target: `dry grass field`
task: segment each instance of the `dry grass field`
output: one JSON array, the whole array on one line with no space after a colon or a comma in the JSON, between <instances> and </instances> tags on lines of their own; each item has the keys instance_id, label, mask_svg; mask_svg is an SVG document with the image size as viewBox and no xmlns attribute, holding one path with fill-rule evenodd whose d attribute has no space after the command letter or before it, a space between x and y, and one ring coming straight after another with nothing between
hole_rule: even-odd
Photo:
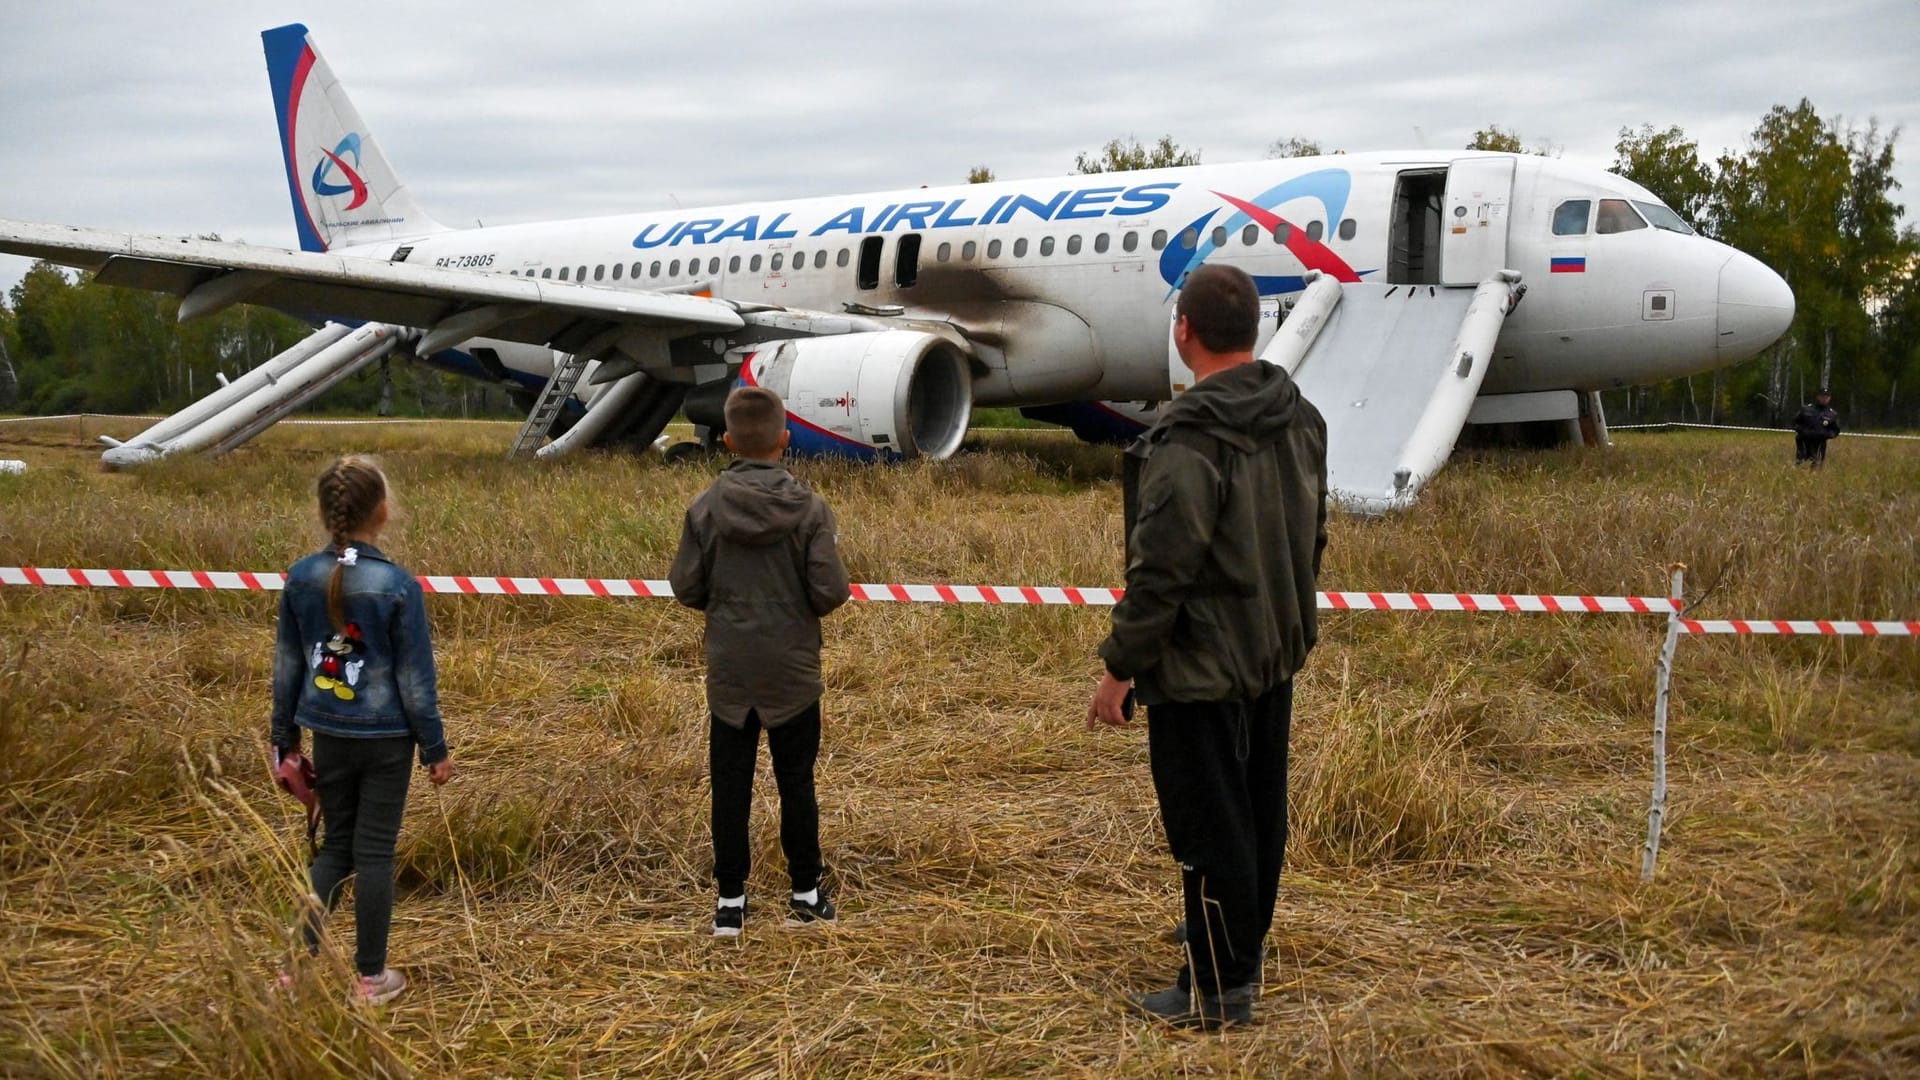
<instances>
[{"instance_id":1,"label":"dry grass field","mask_svg":"<svg viewBox=\"0 0 1920 1080\"><path fill-rule=\"evenodd\" d=\"M1161 1031L1127 1016L1118 1001L1171 975L1177 880L1159 832L1140 730L1084 732L1102 610L853 605L828 623L822 830L843 919L824 933L772 926L784 881L763 757L752 893L761 910L737 944L711 940L699 621L670 602L430 597L449 728L463 772L443 791L416 783L401 848L393 958L414 988L388 1009L348 1008L341 951L288 997L273 989L304 854L295 803L270 790L263 766L273 603L268 595L0 589L0 1075L423 1076L1913 1075L1920 1072L1920 641L1684 639L1677 664L1670 815L1658 878L1641 883L1657 617L1347 613L1329 617L1296 699L1291 847L1256 1026L1219 1037ZM1661 594L1667 562L1685 561L1702 617L1920 618L1920 444L1842 439L1822 475L1793 471L1784 435L1620 435L1613 451L1466 456L1407 514L1335 523L1323 588ZM92 435L132 433L139 422L0 425L0 454L34 466L0 481L0 565L278 570L315 544L310 482L337 449L381 453L401 503L386 549L418 572L664 577L684 507L712 470L621 458L507 465L508 425L279 428L225 460L102 474ZM1048 432L1005 432L951 462L900 467L798 466L836 508L855 580L1116 585L1121 566L1116 455Z\"/></svg>"}]
</instances>

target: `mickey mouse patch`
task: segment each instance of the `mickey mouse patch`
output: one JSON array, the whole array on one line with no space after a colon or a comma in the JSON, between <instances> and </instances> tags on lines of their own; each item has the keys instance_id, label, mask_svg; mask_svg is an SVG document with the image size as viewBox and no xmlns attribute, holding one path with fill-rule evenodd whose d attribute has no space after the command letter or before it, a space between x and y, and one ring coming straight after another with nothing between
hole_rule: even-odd
<instances>
[{"instance_id":1,"label":"mickey mouse patch","mask_svg":"<svg viewBox=\"0 0 1920 1080\"><path fill-rule=\"evenodd\" d=\"M356 658L365 648L360 629L355 623L349 623L327 641L314 643L310 665L316 673L314 685L323 691L330 691L340 700L350 701L356 697L356 687L365 662L364 658Z\"/></svg>"}]
</instances>

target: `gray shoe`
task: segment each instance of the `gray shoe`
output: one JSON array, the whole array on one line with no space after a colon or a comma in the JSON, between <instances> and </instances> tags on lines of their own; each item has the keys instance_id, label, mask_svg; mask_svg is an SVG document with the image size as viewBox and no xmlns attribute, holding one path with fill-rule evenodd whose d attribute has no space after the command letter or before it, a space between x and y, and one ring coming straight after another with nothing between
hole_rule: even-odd
<instances>
[{"instance_id":1,"label":"gray shoe","mask_svg":"<svg viewBox=\"0 0 1920 1080\"><path fill-rule=\"evenodd\" d=\"M1252 1005L1257 993L1252 987L1239 987L1216 996L1202 994L1197 1000L1192 993L1175 985L1155 992L1129 997L1129 1005L1139 1015L1179 1028L1197 1027L1207 1030L1250 1024L1252 1020Z\"/></svg>"},{"instance_id":2,"label":"gray shoe","mask_svg":"<svg viewBox=\"0 0 1920 1080\"><path fill-rule=\"evenodd\" d=\"M1170 937L1174 944L1182 946L1187 945L1189 933L1187 921L1183 919L1175 925L1170 933ZM1264 967L1267 956L1267 944L1263 938L1258 958L1253 986L1264 987Z\"/></svg>"}]
</instances>

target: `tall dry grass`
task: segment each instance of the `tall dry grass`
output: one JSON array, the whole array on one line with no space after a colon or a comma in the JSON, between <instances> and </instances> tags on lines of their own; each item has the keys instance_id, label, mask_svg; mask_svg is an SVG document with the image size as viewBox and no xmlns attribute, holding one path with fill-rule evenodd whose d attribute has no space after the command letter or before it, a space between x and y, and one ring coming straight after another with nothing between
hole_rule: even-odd
<instances>
[{"instance_id":1,"label":"tall dry grass","mask_svg":"<svg viewBox=\"0 0 1920 1080\"><path fill-rule=\"evenodd\" d=\"M822 829L845 920L831 933L789 934L769 925L783 882L766 773L756 814L755 918L739 947L710 940L698 619L666 602L430 597L449 723L465 771L447 790L416 789L402 841L394 958L415 989L379 1013L344 1005L350 917L290 997L271 989L302 883L296 813L262 775L272 601L252 594L0 591L0 1074L30 1076L1401 1074L1413 1075L1896 1074L1920 1070L1920 851L1920 645L1896 641L1684 640L1677 669L1670 815L1659 879L1640 884L1656 620L1587 616L1331 615L1297 694L1291 854L1257 1028L1218 1039L1165 1034L1126 1018L1115 1000L1171 973L1175 878L1163 848L1140 734L1081 731L1102 612L857 605L829 621ZM1786 443L1747 435L1621 436L1616 451L1473 456L1456 462L1415 509L1384 521L1336 520L1325 588L1660 593L1668 561L1686 561L1703 616L1914 618L1920 611L1920 455L1902 444L1843 440L1820 476L1790 470ZM279 429L220 463L185 461L131 475L96 471L89 423L0 428L0 455L29 459L30 473L0 479L0 564L278 569L315 544L309 486L326 459L347 445L384 454L403 511L387 549L417 572L663 577L684 507L711 472L616 458L515 466L498 460L511 426ZM865 581L1115 584L1120 564L1115 454L1044 432L1008 432L949 463L878 469L815 462L800 469L835 505L854 577Z\"/></svg>"}]
</instances>

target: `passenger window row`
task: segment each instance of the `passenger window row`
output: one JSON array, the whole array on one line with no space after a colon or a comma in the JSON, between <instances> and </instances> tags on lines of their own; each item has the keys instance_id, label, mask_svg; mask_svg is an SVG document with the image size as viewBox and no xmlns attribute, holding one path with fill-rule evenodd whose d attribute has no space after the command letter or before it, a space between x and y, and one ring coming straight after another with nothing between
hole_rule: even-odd
<instances>
[{"instance_id":1,"label":"passenger window row","mask_svg":"<svg viewBox=\"0 0 1920 1080\"><path fill-rule=\"evenodd\" d=\"M702 262L701 258L641 261L630 264L597 265L591 268L591 281L621 281L624 275L631 280L715 276L721 272L721 260L717 255ZM727 274L740 274L743 264L748 273L760 273L764 265L769 272L806 269L810 260L813 269L825 269L830 258L827 249L777 253L730 256L726 263ZM1265 235L1283 246L1291 239L1292 226L1283 222L1271 231L1249 222L1239 232L1241 246L1255 247ZM541 268L539 278L588 282L589 267ZM1131 254L1142 246L1142 230L1130 230L1119 233L1119 250ZM973 262L982 252L980 244L969 239L958 246L957 255L960 262ZM1113 233L1094 233L1092 243L1094 253L1107 254L1113 246ZM1355 219L1341 220L1336 233L1341 241L1351 241L1358 232ZM1174 241L1190 251L1199 244L1199 231L1188 227ZM951 262L957 252L954 243L942 241L935 250L936 262ZM1302 230L1309 241L1317 243L1323 240L1325 225L1314 219ZM983 246L986 262L1002 258L1003 240L993 238ZM1229 246L1229 234L1224 226L1215 226L1208 237L1216 249ZM1065 253L1075 256L1083 251L1083 237L1077 233L1066 236ZM1038 242L1038 256L1051 257L1056 249L1056 237L1044 235ZM1170 240L1166 229L1153 230L1149 247L1161 252ZM1028 256L1028 238L1013 239L1010 252L1015 260ZM836 268L848 268L852 258L850 249L840 248L831 258ZM1555 233L1561 233L1560 215L1556 212ZM530 269L523 274L532 278L536 272ZM521 276L520 270L509 270L510 275ZM1579 230L1585 231L1584 215ZM1562 211L1575 204L1563 204Z\"/></svg>"}]
</instances>

